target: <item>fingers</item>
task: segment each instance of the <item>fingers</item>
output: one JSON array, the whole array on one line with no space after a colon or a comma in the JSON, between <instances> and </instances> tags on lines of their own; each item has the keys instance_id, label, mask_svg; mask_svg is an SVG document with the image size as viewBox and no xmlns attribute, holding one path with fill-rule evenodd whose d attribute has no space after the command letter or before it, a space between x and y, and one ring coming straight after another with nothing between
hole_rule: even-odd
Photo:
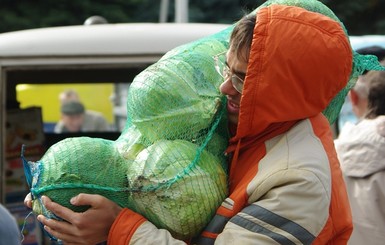
<instances>
[{"instance_id":1,"label":"fingers","mask_svg":"<svg viewBox=\"0 0 385 245\"><path fill-rule=\"evenodd\" d=\"M32 197L31 193L28 193L24 200L24 205L28 207L28 208L32 208Z\"/></svg>"},{"instance_id":2,"label":"fingers","mask_svg":"<svg viewBox=\"0 0 385 245\"><path fill-rule=\"evenodd\" d=\"M93 194L88 194L82 193L72 198L70 201L71 204L77 206L85 205L94 206L98 206L102 199L106 199L105 198L99 195Z\"/></svg>"},{"instance_id":3,"label":"fingers","mask_svg":"<svg viewBox=\"0 0 385 245\"><path fill-rule=\"evenodd\" d=\"M87 205L92 206L87 211L80 213L75 212L59 204L54 202L44 195L41 199L44 205L49 211L66 221L59 221L55 219L48 219L42 215L38 215L38 220L43 224L46 231L55 237L65 242L65 245L70 244L95 244L101 241L106 241L110 227L121 210L121 207L103 196L86 194L80 194L70 200L72 205Z\"/></svg>"},{"instance_id":4,"label":"fingers","mask_svg":"<svg viewBox=\"0 0 385 245\"><path fill-rule=\"evenodd\" d=\"M46 208L57 216L71 223L76 219L76 216L78 214L69 209L59 204L54 202L49 198L46 196L42 196L41 200Z\"/></svg>"},{"instance_id":5,"label":"fingers","mask_svg":"<svg viewBox=\"0 0 385 245\"><path fill-rule=\"evenodd\" d=\"M63 239L61 237L55 236L59 234L59 232L63 233L66 232L66 229L62 227L65 227L67 224L68 226L71 225L63 221L59 221L54 219L49 219L47 218L42 215L38 215L37 217L38 221L39 221L44 225L44 229L45 229L50 233L59 239Z\"/></svg>"},{"instance_id":6,"label":"fingers","mask_svg":"<svg viewBox=\"0 0 385 245\"><path fill-rule=\"evenodd\" d=\"M49 198L46 196L42 196L41 200L46 208L57 216L62 218L70 223L75 223L78 219L79 213L77 213L59 204L54 202ZM83 205L96 206L100 205L101 201L105 199L109 200L99 195L83 194L79 194L71 199L70 202L72 205L79 206Z\"/></svg>"},{"instance_id":7,"label":"fingers","mask_svg":"<svg viewBox=\"0 0 385 245\"><path fill-rule=\"evenodd\" d=\"M54 220L56 219L48 219L42 215L38 215L37 219L44 225L44 229L49 233L56 238L60 240L66 241L67 245L67 242L74 243L76 242L76 238L72 235L67 235L71 233L72 229L71 224L67 223L69 222Z\"/></svg>"}]
</instances>

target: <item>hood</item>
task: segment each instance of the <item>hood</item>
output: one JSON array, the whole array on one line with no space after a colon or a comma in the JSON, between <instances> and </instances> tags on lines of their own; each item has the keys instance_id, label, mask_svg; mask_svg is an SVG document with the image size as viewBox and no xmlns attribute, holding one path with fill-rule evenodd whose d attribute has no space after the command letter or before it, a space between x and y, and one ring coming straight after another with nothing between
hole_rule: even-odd
<instances>
[{"instance_id":1,"label":"hood","mask_svg":"<svg viewBox=\"0 0 385 245\"><path fill-rule=\"evenodd\" d=\"M288 130L293 123L303 119L315 116L323 111L340 90L344 88L348 81L352 70L352 49L343 28L339 22L318 13L308 11L300 7L274 4L266 7L259 8L256 12L256 21L248 66L241 101L238 125L236 135L230 140L233 144L240 141L245 142L247 138L260 138L262 134L265 140L267 131L272 136L276 136L286 125L291 125L282 131Z\"/></svg>"},{"instance_id":2,"label":"hood","mask_svg":"<svg viewBox=\"0 0 385 245\"><path fill-rule=\"evenodd\" d=\"M341 133L339 137L335 142L336 150L337 148L338 157L341 163L341 169L343 170L344 174L350 177L365 177L377 172L385 170L385 116L380 116L375 119L365 119L348 129L347 132Z\"/></svg>"}]
</instances>

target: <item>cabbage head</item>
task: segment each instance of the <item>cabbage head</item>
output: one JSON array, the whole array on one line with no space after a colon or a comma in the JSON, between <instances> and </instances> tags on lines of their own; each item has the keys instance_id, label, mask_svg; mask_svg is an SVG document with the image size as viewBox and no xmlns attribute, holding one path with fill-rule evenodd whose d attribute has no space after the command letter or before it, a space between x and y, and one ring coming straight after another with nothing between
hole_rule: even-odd
<instances>
[{"instance_id":1,"label":"cabbage head","mask_svg":"<svg viewBox=\"0 0 385 245\"><path fill-rule=\"evenodd\" d=\"M190 142L182 140L160 140L139 153L133 164L131 164L127 172L128 186L131 191L129 198L129 202L134 210L143 215L159 228L167 229L175 238L182 239L190 238L198 234L210 221L227 194L227 189L226 174L222 166L221 159L204 150L200 151L198 146Z\"/></svg>"}]
</instances>

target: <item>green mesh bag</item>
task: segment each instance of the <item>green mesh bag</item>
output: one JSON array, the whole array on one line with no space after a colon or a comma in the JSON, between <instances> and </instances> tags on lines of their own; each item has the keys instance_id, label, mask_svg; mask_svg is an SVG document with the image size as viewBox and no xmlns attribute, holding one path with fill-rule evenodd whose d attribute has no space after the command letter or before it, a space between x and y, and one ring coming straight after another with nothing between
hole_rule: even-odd
<instances>
[{"instance_id":1,"label":"green mesh bag","mask_svg":"<svg viewBox=\"0 0 385 245\"><path fill-rule=\"evenodd\" d=\"M231 29L227 29L222 32L173 49L158 61L136 76L130 86L127 99L127 122L121 136L114 141L97 138L83 137L68 138L52 145L38 162L27 161L22 155L27 179L33 199L33 212L55 219L61 219L48 211L41 202L41 196L46 195L56 202L77 212L84 212L88 207L77 207L70 204L69 199L80 193L101 194L123 207L127 207L141 214L158 227L166 229L177 239L187 239L197 235L209 222L228 193L227 186L226 159L224 153L228 142L228 138L224 96L220 94L219 89L222 79L215 69L213 56L226 50L228 46L228 39Z\"/></svg>"},{"instance_id":2,"label":"green mesh bag","mask_svg":"<svg viewBox=\"0 0 385 245\"><path fill-rule=\"evenodd\" d=\"M114 142L108 140L85 137L78 137L74 138L67 138L49 148L40 161L36 163L30 162L32 177L31 192L36 198L43 194L48 196L52 199L66 207L78 212L84 212L88 207L76 206L72 206L68 201L74 196L80 193L100 194L108 198L112 199L121 206L127 206L128 202L124 187L127 186L126 169L127 171L127 162L114 146ZM39 199L34 203L33 208L36 213L44 213L44 207ZM112 175L115 178L107 178Z\"/></svg>"},{"instance_id":3,"label":"green mesh bag","mask_svg":"<svg viewBox=\"0 0 385 245\"><path fill-rule=\"evenodd\" d=\"M199 147L195 144L184 140L159 140L145 150L139 153L134 163L128 169L129 189L132 190L129 198L132 205L132 209L140 213L144 213L148 219L152 221L157 227L169 230L175 237L183 239L191 237L193 229L195 236L211 219L213 214L211 209L218 206L223 200L225 193L223 187L226 186L226 176L217 158L206 151L201 152L198 163L196 164L190 160L196 158L196 153Z\"/></svg>"}]
</instances>

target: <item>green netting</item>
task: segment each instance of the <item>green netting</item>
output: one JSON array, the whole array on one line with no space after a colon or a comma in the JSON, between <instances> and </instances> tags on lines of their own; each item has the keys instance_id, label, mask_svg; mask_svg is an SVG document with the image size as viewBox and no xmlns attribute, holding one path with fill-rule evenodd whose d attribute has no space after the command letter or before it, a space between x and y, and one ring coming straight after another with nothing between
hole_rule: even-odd
<instances>
[{"instance_id":1,"label":"green netting","mask_svg":"<svg viewBox=\"0 0 385 245\"><path fill-rule=\"evenodd\" d=\"M127 123L120 137L115 141L86 137L76 137L63 140L50 147L40 161L26 163L26 174L31 176L31 192L34 198L33 209L35 213L42 213L51 218L60 219L47 211L41 201L41 195L47 195L54 201L75 211L82 212L89 207L73 207L68 201L74 196L80 193L100 194L114 201L122 207L127 207L143 215L158 227L167 229L177 238L186 239L198 234L210 220L218 207L227 195L226 159L224 155L228 140L225 106L225 97L218 92L222 79L215 69L213 56L226 50L228 46L228 38L231 28L222 32L176 48L167 53L157 62L136 76L129 88L127 100Z\"/></svg>"},{"instance_id":2,"label":"green netting","mask_svg":"<svg viewBox=\"0 0 385 245\"><path fill-rule=\"evenodd\" d=\"M42 213L51 218L60 219L47 211L41 202L41 195L47 195L54 201L80 213L89 207L74 207L69 202L70 198L80 193L100 194L114 201L123 207L128 207L145 216L158 227L167 229L177 238L186 239L198 234L210 220L218 207L227 194L225 149L228 141L225 105L225 98L218 92L222 79L216 71L213 56L227 50L229 38L233 25L217 34L177 47L166 54L157 62L136 76L128 91L127 105L128 117L126 125L120 137L115 141L96 138L81 137L65 139L52 146L38 162L28 162L23 158L26 176L34 199L33 208L35 213ZM354 54L352 75L345 89L340 92L324 112L331 123L337 117L347 92L353 85L357 76L367 69L381 69L377 61L368 56ZM265 2L261 7L273 4L283 4L297 6L326 15L338 21L337 17L323 4L315 0L289 1L277 0Z\"/></svg>"},{"instance_id":3,"label":"green netting","mask_svg":"<svg viewBox=\"0 0 385 245\"><path fill-rule=\"evenodd\" d=\"M127 196L124 192L127 185L126 171L127 169L127 161L119 154L118 149L114 147L114 142L108 140L85 137L78 137L74 138L67 138L49 148L41 160L36 163L30 163L32 175L32 185L31 192L34 197L39 197L43 194L48 196L57 202L80 213L88 207L77 207L70 205L69 200L74 196L80 193L100 194L112 199L122 206L127 206ZM38 201L34 207L34 211L41 213L43 208ZM113 175L113 179L108 177Z\"/></svg>"}]
</instances>

